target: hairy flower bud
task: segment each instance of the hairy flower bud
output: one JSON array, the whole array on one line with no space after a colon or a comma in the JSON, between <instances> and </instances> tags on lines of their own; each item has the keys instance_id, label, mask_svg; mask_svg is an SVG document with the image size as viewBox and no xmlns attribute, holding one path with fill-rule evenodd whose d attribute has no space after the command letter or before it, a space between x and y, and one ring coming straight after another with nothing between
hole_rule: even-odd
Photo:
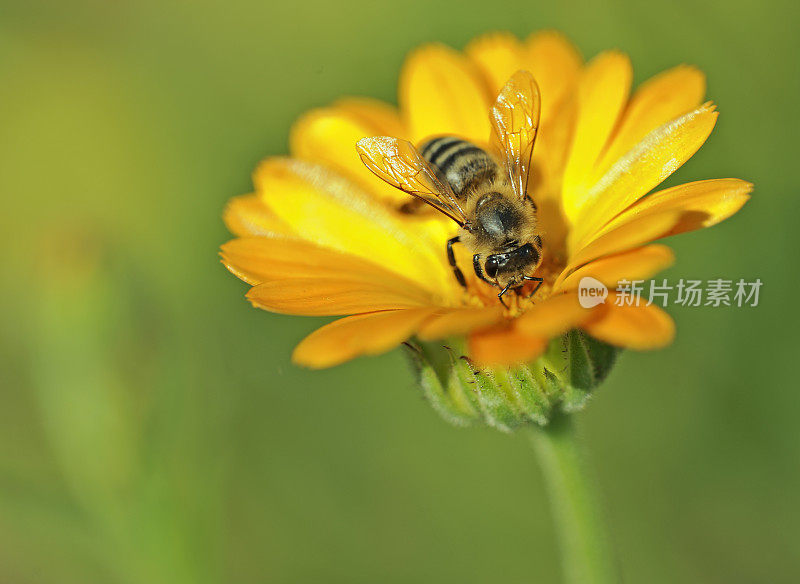
<instances>
[{"instance_id":1,"label":"hairy flower bud","mask_svg":"<svg viewBox=\"0 0 800 584\"><path fill-rule=\"evenodd\" d=\"M414 341L405 344L420 387L426 398L440 415L450 423L462 426L483 423L508 433L521 425L533 423L545 426L556 412L572 412L582 409L593 391L609 374L619 349L597 340L579 330L574 330L552 340L544 354L532 362L514 367L481 367L469 359L459 341L448 344Z\"/></svg>"}]
</instances>

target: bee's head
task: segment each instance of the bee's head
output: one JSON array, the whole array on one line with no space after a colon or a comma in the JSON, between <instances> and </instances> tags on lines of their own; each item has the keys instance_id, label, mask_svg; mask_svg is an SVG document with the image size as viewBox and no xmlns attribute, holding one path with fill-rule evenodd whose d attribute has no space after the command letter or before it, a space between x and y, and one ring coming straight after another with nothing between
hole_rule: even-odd
<instances>
[{"instance_id":1,"label":"bee's head","mask_svg":"<svg viewBox=\"0 0 800 584\"><path fill-rule=\"evenodd\" d=\"M495 280L502 287L509 283L512 288L521 286L524 282L524 277L533 273L541 262L541 255L540 248L531 243L527 243L508 252L489 255L485 260L484 271L489 278Z\"/></svg>"}]
</instances>

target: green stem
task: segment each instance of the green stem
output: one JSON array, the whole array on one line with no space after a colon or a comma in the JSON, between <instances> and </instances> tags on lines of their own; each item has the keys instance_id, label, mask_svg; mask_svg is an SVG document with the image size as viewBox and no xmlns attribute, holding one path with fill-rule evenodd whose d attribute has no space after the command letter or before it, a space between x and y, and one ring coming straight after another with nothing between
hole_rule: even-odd
<instances>
[{"instance_id":1,"label":"green stem","mask_svg":"<svg viewBox=\"0 0 800 584\"><path fill-rule=\"evenodd\" d=\"M615 584L620 582L607 535L602 522L592 482L587 480L576 439L574 423L571 415L558 415L545 427L535 427L531 433L531 439L546 481L552 510L552 514L559 540L564 577L566 584Z\"/></svg>"}]
</instances>

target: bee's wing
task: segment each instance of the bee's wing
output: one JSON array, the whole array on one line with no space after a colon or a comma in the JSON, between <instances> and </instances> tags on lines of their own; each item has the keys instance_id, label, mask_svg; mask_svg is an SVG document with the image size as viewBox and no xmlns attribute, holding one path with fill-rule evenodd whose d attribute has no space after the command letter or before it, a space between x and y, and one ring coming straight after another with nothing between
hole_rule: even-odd
<instances>
[{"instance_id":1,"label":"bee's wing","mask_svg":"<svg viewBox=\"0 0 800 584\"><path fill-rule=\"evenodd\" d=\"M538 128L541 102L539 89L531 73L521 70L513 75L501 90L490 112L490 119L492 127L492 141L500 147L500 153L516 194L522 199L526 196L529 174L531 170L531 158Z\"/></svg>"},{"instance_id":2,"label":"bee's wing","mask_svg":"<svg viewBox=\"0 0 800 584\"><path fill-rule=\"evenodd\" d=\"M467 217L449 185L438 178L435 172L410 142L392 137L379 136L364 138L358 141L356 147L362 161L374 174L391 185L427 203L452 219L462 226L467 222Z\"/></svg>"}]
</instances>

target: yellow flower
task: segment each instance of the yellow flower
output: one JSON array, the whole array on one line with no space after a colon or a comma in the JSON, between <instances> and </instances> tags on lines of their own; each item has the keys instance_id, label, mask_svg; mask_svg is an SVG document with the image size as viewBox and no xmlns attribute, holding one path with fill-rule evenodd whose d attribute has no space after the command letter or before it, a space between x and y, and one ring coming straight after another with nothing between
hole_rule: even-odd
<instances>
[{"instance_id":1,"label":"yellow flower","mask_svg":"<svg viewBox=\"0 0 800 584\"><path fill-rule=\"evenodd\" d=\"M222 259L230 271L252 286L247 296L255 306L281 314L345 316L309 334L293 352L295 362L312 367L330 367L360 355L382 353L414 335L423 340L467 336L470 356L483 365L508 365L531 361L543 353L550 339L577 328L613 346L648 350L666 345L674 338L674 321L657 306L617 306L613 300L613 288L620 279L648 278L673 262L671 249L650 241L715 224L737 212L749 197L751 184L737 179L702 180L648 194L695 153L712 131L718 114L710 103L703 103L706 82L703 73L692 66L678 66L653 77L631 93L632 68L628 56L616 51L603 52L585 64L574 47L558 33L541 31L522 41L501 32L473 40L462 53L440 45L423 46L409 56L400 73L399 108L368 98L349 98L304 115L293 127L290 138L291 158L267 158L254 173L255 193L232 199L225 212L225 222L237 238L222 246ZM445 255L445 242L457 232L456 224L433 211L410 214L399 209L412 198L377 179L360 161L354 145L362 137L387 134L417 143L434 134L452 134L483 144L490 135L489 106L507 79L519 68L533 73L542 97L540 127L533 158L532 198L537 202L544 243L544 262L536 274L545 280L533 299L518 296L506 310L497 299L497 291L470 274L466 291L456 282ZM578 281L588 274L612 288L610 299L593 309L582 308L577 299ZM457 258L466 275L472 260L464 250Z\"/></svg>"}]
</instances>

